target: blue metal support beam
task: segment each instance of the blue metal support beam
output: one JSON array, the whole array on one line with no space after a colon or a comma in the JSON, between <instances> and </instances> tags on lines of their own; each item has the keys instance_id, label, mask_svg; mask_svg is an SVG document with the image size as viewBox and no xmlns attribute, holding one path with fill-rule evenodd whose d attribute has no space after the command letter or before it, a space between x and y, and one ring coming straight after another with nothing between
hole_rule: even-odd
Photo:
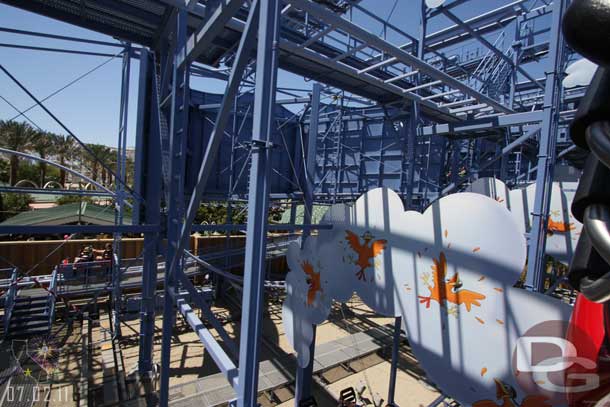
<instances>
[{"instance_id":1,"label":"blue metal support beam","mask_svg":"<svg viewBox=\"0 0 610 407\"><path fill-rule=\"evenodd\" d=\"M122 68L121 94L119 116L119 126L117 148L117 180L116 178L115 224L119 226L123 225L124 209L126 194L125 188L126 182L126 157L129 93L131 66L130 50L131 45L126 43L123 55ZM114 334L117 338L121 336L120 312L121 306L121 274L122 246L121 242L122 236L120 232L115 232L113 236L113 252L114 260L112 266L112 317L114 325Z\"/></svg>"},{"instance_id":2,"label":"blue metal support beam","mask_svg":"<svg viewBox=\"0 0 610 407\"><path fill-rule=\"evenodd\" d=\"M478 173L487 169L497 162L499 160L505 157L528 140L540 133L541 127L539 126L534 126L533 128L506 146L502 148L498 155L482 163L478 163L481 165L477 169L459 182L453 182L447 186L441 191L441 195L443 196L453 191L461 185L478 177Z\"/></svg>"},{"instance_id":3,"label":"blue metal support beam","mask_svg":"<svg viewBox=\"0 0 610 407\"><path fill-rule=\"evenodd\" d=\"M145 205L134 205L132 224L136 224L142 221L154 223L161 223L160 205L161 197L161 186L158 181L161 177L161 169L159 165L161 150L159 131L158 105L155 76L152 56L149 52L143 50L140 60L138 106L136 128L135 191L145 197ZM157 248L159 241L159 233L144 233L144 240L142 279L142 297L140 309L140 324L138 370L141 376L148 376L152 373L155 311L155 294L157 283Z\"/></svg>"},{"instance_id":4,"label":"blue metal support beam","mask_svg":"<svg viewBox=\"0 0 610 407\"><path fill-rule=\"evenodd\" d=\"M229 350L233 357L237 358L238 352L235 342L228 334L221 323L212 312L210 305L197 290L196 288L187 276L182 272L179 277L182 285L189 293L195 304L202 312L206 319L214 328Z\"/></svg>"},{"instance_id":5,"label":"blue metal support beam","mask_svg":"<svg viewBox=\"0 0 610 407\"><path fill-rule=\"evenodd\" d=\"M446 135L488 130L517 125L536 124L543 120L543 111L533 111L531 112L523 112L499 116L484 117L457 123L436 124L422 128L422 135L426 136L433 135Z\"/></svg>"},{"instance_id":6,"label":"blue metal support beam","mask_svg":"<svg viewBox=\"0 0 610 407\"><path fill-rule=\"evenodd\" d=\"M268 205L268 182L270 170L270 145L276 96L278 52L277 43L279 32L279 7L278 0L260 0L260 9L257 50L256 81L254 108L254 118L252 138L252 153L250 173L250 190L248 202L248 222L245 253L244 285L243 290L240 348L239 367L239 384L237 390L237 407L251 407L256 405L258 389L259 361L260 341L263 334L262 329L264 274L264 267L266 252Z\"/></svg>"},{"instance_id":7,"label":"blue metal support beam","mask_svg":"<svg viewBox=\"0 0 610 407\"><path fill-rule=\"evenodd\" d=\"M402 135L406 138L407 158L406 192L405 206L408 210L413 208L413 197L414 191L416 160L417 139L417 135L419 128L418 124L419 108L416 101L412 101L410 108L410 114L409 119L403 122L403 126L401 130Z\"/></svg>"},{"instance_id":8,"label":"blue metal support beam","mask_svg":"<svg viewBox=\"0 0 610 407\"><path fill-rule=\"evenodd\" d=\"M305 187L304 214L304 224L311 224L313 205L313 195L315 175L316 158L320 104L320 99L321 85L314 82L312 91L310 121L308 137L305 174L306 174ZM313 325L313 339L310 348L310 356L309 363L306 368L297 367L296 378L295 405L297 407L299 402L311 396L311 389L315 351L315 342L317 325ZM304 230L301 243L303 245L311 230Z\"/></svg>"},{"instance_id":9,"label":"blue metal support beam","mask_svg":"<svg viewBox=\"0 0 610 407\"><path fill-rule=\"evenodd\" d=\"M566 0L554 0L553 7L552 25L549 57L552 65L546 73L546 79L541 134L539 145L536 184L536 191L532 216L532 227L529 234L528 265L525 285L527 289L535 291L544 291L545 251L547 228L547 222L550 204L551 187L553 178L553 169L555 161L557 132L559 119L561 95L560 79L564 60L563 55L564 51L563 38L560 27L566 4Z\"/></svg>"},{"instance_id":10,"label":"blue metal support beam","mask_svg":"<svg viewBox=\"0 0 610 407\"><path fill-rule=\"evenodd\" d=\"M418 102L414 100L409 107L409 111L408 128L405 122L403 128L406 135L407 139L408 169L407 178L406 209L413 209L413 200L415 177L417 138L421 135L420 120L421 107ZM426 12L427 8L424 0L420 0L419 5L420 23L418 47L416 56L421 59L424 55L426 44L427 27L428 21ZM420 74L418 74L415 79L414 85L418 85L420 81Z\"/></svg>"},{"instance_id":11,"label":"blue metal support beam","mask_svg":"<svg viewBox=\"0 0 610 407\"><path fill-rule=\"evenodd\" d=\"M466 31L498 57L510 64L511 66L525 77L531 81L537 86L544 90L544 86L531 76L527 71L517 64L509 57L499 50L491 43L481 35L447 9L441 7L440 9L444 15Z\"/></svg>"},{"instance_id":12,"label":"blue metal support beam","mask_svg":"<svg viewBox=\"0 0 610 407\"><path fill-rule=\"evenodd\" d=\"M389 383L388 398L387 406L392 407L396 407L395 398L395 394L399 356L401 336L402 322L402 317L396 317L394 322L393 333L393 342L392 349L391 366Z\"/></svg>"},{"instance_id":13,"label":"blue metal support beam","mask_svg":"<svg viewBox=\"0 0 610 407\"><path fill-rule=\"evenodd\" d=\"M516 11L516 7L528 0L517 0L487 12L464 21L470 28L474 30L480 35L497 30L511 23L521 12ZM448 47L456 43L470 40L470 34L464 31L462 26L454 25L429 34L426 38L430 48L435 49L439 49ZM446 10L450 10L461 2L454 2L434 9L427 18L431 18L441 14ZM408 46L406 43L403 47Z\"/></svg>"},{"instance_id":14,"label":"blue metal support beam","mask_svg":"<svg viewBox=\"0 0 610 407\"><path fill-rule=\"evenodd\" d=\"M512 113L513 111L489 97L475 90L444 72L440 71L421 59L408 53L379 37L353 24L322 6L309 0L286 0L295 7L307 12L323 21L336 27L357 38L367 42L372 46L396 58L398 62L401 62L413 68L418 70L423 74L427 75L433 80L439 80L447 86L459 90L465 95L471 96L480 102L485 103L500 112L507 113ZM422 101L420 97L412 92L402 92L406 98L416 99L424 103L428 101Z\"/></svg>"},{"instance_id":15,"label":"blue metal support beam","mask_svg":"<svg viewBox=\"0 0 610 407\"><path fill-rule=\"evenodd\" d=\"M238 387L238 370L235 365L220 346L211 333L205 326L201 320L197 317L191 307L182 299L178 299L177 302L178 309L187 322L198 336L200 340L204 345L205 349L210 355L221 371L233 387ZM166 402L160 405L167 405L167 400ZM250 404L251 407L257 404Z\"/></svg>"},{"instance_id":16,"label":"blue metal support beam","mask_svg":"<svg viewBox=\"0 0 610 407\"><path fill-rule=\"evenodd\" d=\"M240 83L256 41L257 14L259 1L255 0L251 6L251 11L247 21L245 30L239 44L237 55L221 105L216 117L215 124L200 167L197 180L186 212L186 216L181 228L180 238L177 242L177 252L181 253L185 249L190 237L191 228L201 202L207 182L212 173L224 133L230 114L231 107L239 89ZM170 269L174 267L175 261L172 261Z\"/></svg>"},{"instance_id":17,"label":"blue metal support beam","mask_svg":"<svg viewBox=\"0 0 610 407\"><path fill-rule=\"evenodd\" d=\"M179 54L173 55L173 70L172 79L169 154L170 161L169 170L169 195L167 222L167 242L165 282L161 364L160 397L160 405L164 407L168 404L171 345L171 340L175 317L174 299L178 288L178 275L183 272L182 251L177 250L184 214L184 189L186 154L186 147L188 135L189 90L189 65L179 66L178 62ZM186 42L188 13L180 10L177 14L176 35L176 49L180 51Z\"/></svg>"},{"instance_id":18,"label":"blue metal support beam","mask_svg":"<svg viewBox=\"0 0 610 407\"><path fill-rule=\"evenodd\" d=\"M220 0L216 9L210 13L209 18L204 23L201 29L191 35L185 45L180 51L178 55L178 63L181 67L185 62L188 63L195 61L210 45L211 41L215 39L222 31L227 23L237 12L243 4L243 0ZM207 4L209 8L211 3L209 0Z\"/></svg>"}]
</instances>

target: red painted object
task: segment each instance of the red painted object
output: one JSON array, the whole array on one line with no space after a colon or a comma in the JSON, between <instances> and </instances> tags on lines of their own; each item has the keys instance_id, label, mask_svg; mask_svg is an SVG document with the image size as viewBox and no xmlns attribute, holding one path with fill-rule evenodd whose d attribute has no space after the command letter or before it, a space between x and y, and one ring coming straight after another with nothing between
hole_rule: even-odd
<instances>
[{"instance_id":1,"label":"red painted object","mask_svg":"<svg viewBox=\"0 0 610 407\"><path fill-rule=\"evenodd\" d=\"M610 360L608 356L608 342L610 331L606 328L610 320L608 313L608 305L591 302L580 293L575 303L574 310L570 322L567 338L576 348L578 357L587 359L595 362L595 368L589 369L576 362L567 371L567 376L584 373L596 376L599 384L596 389L585 392L580 391L568 393L569 407L594 406L596 401L600 400L610 392ZM568 386L578 386L583 384L584 380L573 380L567 379Z\"/></svg>"}]
</instances>

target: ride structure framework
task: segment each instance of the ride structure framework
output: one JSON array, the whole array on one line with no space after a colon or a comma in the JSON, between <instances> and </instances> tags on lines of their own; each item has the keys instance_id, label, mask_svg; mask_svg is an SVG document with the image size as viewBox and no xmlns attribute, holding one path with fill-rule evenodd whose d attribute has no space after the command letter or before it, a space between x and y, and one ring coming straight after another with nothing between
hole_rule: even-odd
<instances>
[{"instance_id":1,"label":"ride structure framework","mask_svg":"<svg viewBox=\"0 0 610 407\"><path fill-rule=\"evenodd\" d=\"M512 187L536 182L526 288L543 291L546 224L555 166L582 166L582 158L565 134L587 86L565 89L560 84L567 65L577 57L564 44L559 25L568 1L518 0L467 18L469 0L451 0L436 8L427 8L424 1L413 7L420 16L419 33L414 36L374 14L356 0L141 0L101 0L76 4L69 0L2 0L7 4L106 34L120 41L97 44L118 47L119 55L123 61L116 184L114 192L94 182L95 190L52 190L60 194L97 194L113 198L117 206L114 226L0 226L0 234L113 233L115 242L112 280L107 288L112 292L114 330L120 335L121 263L120 240L123 233L143 233L141 322L138 371L145 376L153 371L153 337L159 254L164 258L163 319L159 404L168 405L171 336L177 311L182 314L236 392L238 406L256 406L268 232L273 229L307 234L329 225L312 224L313 205L352 201L371 188L386 186L398 192L408 209L421 209L445 194L462 190L478 177L494 176ZM184 271L192 258L220 280L234 278L188 251L191 233L211 230L226 233L245 230L246 237L242 286L242 312L239 345L231 339L213 313L209 302ZM127 186L125 164L131 59L139 59L134 186ZM202 201L227 201L228 219L225 225L198 225L193 222ZM269 206L275 204L304 207L303 223L268 225ZM190 89L192 77L226 80L225 95L215 95ZM312 80L311 90L277 87L278 68ZM297 369L296 402L310 396L313 362L308 369ZM389 403L394 403L400 321L396 319ZM248 220L246 225L232 223L232 207L247 201ZM3 66L3 70L71 135L77 137ZM221 345L193 312L191 301L224 340ZM132 224L124 223L126 206L132 206ZM67 37L20 31L26 36ZM20 192L22 188L2 187L3 192ZM37 49L44 51L69 52L63 49Z\"/></svg>"}]
</instances>

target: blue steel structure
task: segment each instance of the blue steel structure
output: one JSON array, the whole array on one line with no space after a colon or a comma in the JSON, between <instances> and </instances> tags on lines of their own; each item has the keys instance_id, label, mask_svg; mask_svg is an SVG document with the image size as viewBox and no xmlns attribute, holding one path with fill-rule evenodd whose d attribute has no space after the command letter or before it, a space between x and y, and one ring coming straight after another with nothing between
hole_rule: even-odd
<instances>
[{"instance_id":1,"label":"blue steel structure","mask_svg":"<svg viewBox=\"0 0 610 407\"><path fill-rule=\"evenodd\" d=\"M579 157L564 134L585 87L565 91L559 81L567 63L576 58L563 44L559 26L567 1L516 0L476 16L468 16L468 0L449 0L436 9L428 9L422 0L414 8L422 20L416 36L376 16L356 0L141 0L105 0L77 5L68 0L1 0L5 3L116 37L119 44L4 28L0 31L120 48L119 54L30 46L34 50L123 58L123 82L120 102L117 183L115 192L96 184L101 193L116 200L116 226L0 227L0 233L40 234L114 232L116 259L112 284L115 334L120 335L121 266L120 239L123 233L144 233L140 342L138 369L143 376L153 372L153 346L158 254L165 260L162 360L159 404L168 405L171 337L177 311L186 319L235 390L239 407L256 405L268 215L270 202L293 205L305 203L304 223L282 226L283 230L302 231L304 237L320 226L311 224L312 205L354 200L371 187L386 186L396 190L409 208L422 209L442 195L461 190L477 177L494 176L513 186L536 180L535 222L530 237L527 288L541 291L549 194L554 164L579 164ZM213 314L210 304L184 272L184 260L192 231L203 230L246 230L240 344L232 340ZM130 62L139 59L139 83L137 99L136 162L133 188L127 185L125 163ZM226 200L229 209L237 202L247 202L248 225L192 225L202 201ZM209 95L190 89L191 77L215 78L228 82L224 95ZM312 90L277 88L277 71L281 68L313 81ZM311 369L297 370L296 401L307 398L311 392ZM389 402L393 406L401 320L396 319ZM72 136L77 137L3 66L2 70L54 118ZM193 311L190 299L223 339L219 343ZM133 206L132 226L123 224L125 205ZM53 193L87 194L91 191L53 191ZM18 192L22 189L8 186L1 191ZM367 20L367 30L355 24Z\"/></svg>"}]
</instances>

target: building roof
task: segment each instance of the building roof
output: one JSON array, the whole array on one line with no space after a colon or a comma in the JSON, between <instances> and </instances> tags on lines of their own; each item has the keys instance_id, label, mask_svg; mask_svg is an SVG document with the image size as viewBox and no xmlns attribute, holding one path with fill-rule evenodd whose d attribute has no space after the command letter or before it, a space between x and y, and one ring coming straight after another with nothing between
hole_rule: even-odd
<instances>
[{"instance_id":1,"label":"building roof","mask_svg":"<svg viewBox=\"0 0 610 407\"><path fill-rule=\"evenodd\" d=\"M34 210L21 213L6 220L0 224L1 226L18 225L62 225L75 223L79 222L84 224L105 225L114 225L115 221L114 206L101 206L85 202L81 203L71 203L50 208ZM125 223L130 223L129 219L125 219Z\"/></svg>"}]
</instances>

